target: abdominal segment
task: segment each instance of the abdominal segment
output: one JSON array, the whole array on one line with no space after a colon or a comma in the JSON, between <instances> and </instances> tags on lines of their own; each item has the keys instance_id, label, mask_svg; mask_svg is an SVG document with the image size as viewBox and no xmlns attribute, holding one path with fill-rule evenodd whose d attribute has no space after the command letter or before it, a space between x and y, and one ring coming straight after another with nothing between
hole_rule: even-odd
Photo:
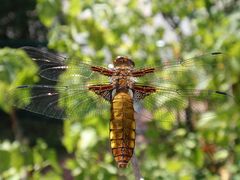
<instances>
[{"instance_id":1,"label":"abdominal segment","mask_svg":"<svg viewBox=\"0 0 240 180\"><path fill-rule=\"evenodd\" d=\"M110 133L111 147L113 155L115 159L118 164L118 167L122 168L126 167L133 154L133 152L135 144L135 126L136 128L134 116L133 102L131 97L128 93L124 92L118 92L114 97L112 103L112 108L110 124Z\"/></svg>"}]
</instances>

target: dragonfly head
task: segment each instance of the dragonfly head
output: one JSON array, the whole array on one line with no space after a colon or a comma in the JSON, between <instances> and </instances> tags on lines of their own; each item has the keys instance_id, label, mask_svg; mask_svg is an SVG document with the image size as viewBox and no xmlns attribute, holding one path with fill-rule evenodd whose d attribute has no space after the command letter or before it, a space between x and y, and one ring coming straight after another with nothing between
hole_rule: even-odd
<instances>
[{"instance_id":1,"label":"dragonfly head","mask_svg":"<svg viewBox=\"0 0 240 180\"><path fill-rule=\"evenodd\" d=\"M125 56L119 56L113 61L114 67L122 67L124 66L127 67L125 66L133 68L135 65L135 63L129 58Z\"/></svg>"}]
</instances>

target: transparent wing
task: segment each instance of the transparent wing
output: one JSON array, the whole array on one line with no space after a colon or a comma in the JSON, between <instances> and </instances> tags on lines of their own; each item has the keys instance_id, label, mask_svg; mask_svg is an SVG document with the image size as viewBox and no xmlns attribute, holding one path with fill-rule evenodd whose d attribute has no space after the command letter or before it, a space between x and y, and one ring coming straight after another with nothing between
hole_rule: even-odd
<instances>
[{"instance_id":1,"label":"transparent wing","mask_svg":"<svg viewBox=\"0 0 240 180\"><path fill-rule=\"evenodd\" d=\"M22 48L32 59L32 60L36 62L40 68L39 75L44 78L53 81L59 81L59 76L63 73L65 73L65 76L74 77L80 77L80 78L93 83L98 82L98 83L102 82L104 83L108 81L108 77L104 76L101 75L97 72L92 71L93 65L79 61L73 60L63 56L45 51L43 50L31 47L22 47ZM99 68L103 68L105 67L101 67Z\"/></svg>"},{"instance_id":2,"label":"transparent wing","mask_svg":"<svg viewBox=\"0 0 240 180\"><path fill-rule=\"evenodd\" d=\"M110 98L111 90L101 91L101 88L95 93L88 88L92 85L104 86L109 84L109 78L98 72L93 71L93 67L101 72L109 73L109 70L103 67L83 63L74 61L71 61L65 57L52 53L35 48L29 47L23 47L22 49L39 65L40 69L39 73L41 77L53 81L57 81L56 86L48 85L25 85L17 87L15 90L11 91L16 100L14 104L18 107L26 110L54 118L61 119L68 117L81 118L91 113L102 114L104 109L108 112L110 108L107 100ZM103 98L99 96L103 96Z\"/></svg>"},{"instance_id":3,"label":"transparent wing","mask_svg":"<svg viewBox=\"0 0 240 180\"><path fill-rule=\"evenodd\" d=\"M146 83L153 85L159 86L163 86L175 88L183 84L189 87L194 87L197 83L203 85L208 80L206 74L211 73L214 68L219 68L222 72L225 68L223 62L225 56L220 52L214 52L210 53L203 54L187 59L183 59L181 58L177 60L166 60L158 63L162 65L155 67L151 67L154 69L154 73L149 73L142 77L137 78L137 82L145 84ZM141 68L135 70L140 72Z\"/></svg>"},{"instance_id":4,"label":"transparent wing","mask_svg":"<svg viewBox=\"0 0 240 180\"><path fill-rule=\"evenodd\" d=\"M168 60L160 62L160 66L151 68L150 66L149 70L155 72L147 74L145 76L137 78L137 84L148 85L157 89L155 93L148 95L136 91L135 100L142 102L144 108L152 112L143 116L150 116L145 118L151 119L152 115L162 123L169 125L174 122L190 119L194 115L216 108L225 102L231 96L226 93L218 91L208 90L204 90L208 88L209 74L216 78L219 75L211 73L217 71L212 69L218 68L220 72L226 70L223 59L227 57L220 52L215 52L211 53L207 53L186 59L181 58L178 60ZM140 69L135 70L142 72L148 68Z\"/></svg>"},{"instance_id":5,"label":"transparent wing","mask_svg":"<svg viewBox=\"0 0 240 180\"><path fill-rule=\"evenodd\" d=\"M31 47L26 46L21 48L22 49L36 62L37 62L41 69L44 69L48 67L54 66L58 66L65 65L68 59L67 57L59 55L42 50L37 48Z\"/></svg>"},{"instance_id":6,"label":"transparent wing","mask_svg":"<svg viewBox=\"0 0 240 180\"><path fill-rule=\"evenodd\" d=\"M17 98L14 104L18 107L26 110L47 116L52 118L61 119L65 119L69 115L78 119L83 117L91 113L101 114L104 109L109 111L109 103L92 92L91 92L84 86L60 86L54 87L56 86L40 85L24 85L19 87L12 91Z\"/></svg>"},{"instance_id":7,"label":"transparent wing","mask_svg":"<svg viewBox=\"0 0 240 180\"><path fill-rule=\"evenodd\" d=\"M165 87L159 87L155 87L156 92L147 96L143 100L141 95L135 95L134 101L142 104L143 108L152 113L148 114L143 114L143 118L151 119L153 118L158 120L163 125L167 125L168 127L172 126L174 122L178 122L185 121L192 119L195 115L203 113L209 110L214 109L222 104L224 104L227 100L232 99L232 96L224 92L217 91L211 90L186 89L177 89ZM134 93L139 93L138 91Z\"/></svg>"}]
</instances>

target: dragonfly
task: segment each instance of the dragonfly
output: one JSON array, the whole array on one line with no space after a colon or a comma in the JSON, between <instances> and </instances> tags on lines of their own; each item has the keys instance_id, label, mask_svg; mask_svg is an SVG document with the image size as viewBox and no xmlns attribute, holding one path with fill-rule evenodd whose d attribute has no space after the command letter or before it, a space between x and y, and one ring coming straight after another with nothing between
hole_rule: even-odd
<instances>
[{"instance_id":1,"label":"dragonfly","mask_svg":"<svg viewBox=\"0 0 240 180\"><path fill-rule=\"evenodd\" d=\"M163 121L172 122L180 117L179 112L190 105L193 111L200 111L201 107L197 102L216 102L214 100L224 99L229 95L225 92L201 88L195 89L196 84L206 81L205 74L220 63L214 62L210 67L206 58L213 59L217 56L221 56L221 52L216 52L204 54L187 59L180 59L176 61L169 61L161 62L160 66L137 67L132 59L126 56L118 56L109 66L103 66L92 63L80 61L75 61L71 62L69 58L33 47L23 47L22 49L39 65L39 75L43 78L55 83L54 85L43 84L31 85L22 85L17 87L15 92L21 94L21 98L16 101L17 107L53 118L60 119L65 119L70 116L78 119L90 113L95 113L100 116L105 108L110 111L109 133L110 145L115 160L119 168L126 168L134 153L136 134L136 125L137 117L153 118L152 114L159 114L156 117ZM152 113L141 113L143 109L149 110Z\"/></svg>"}]
</instances>

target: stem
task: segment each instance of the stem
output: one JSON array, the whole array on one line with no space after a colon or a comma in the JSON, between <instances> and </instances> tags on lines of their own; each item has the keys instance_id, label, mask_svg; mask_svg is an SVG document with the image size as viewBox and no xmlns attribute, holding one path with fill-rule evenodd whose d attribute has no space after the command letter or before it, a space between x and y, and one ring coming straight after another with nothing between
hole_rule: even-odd
<instances>
[{"instance_id":1,"label":"stem","mask_svg":"<svg viewBox=\"0 0 240 180\"><path fill-rule=\"evenodd\" d=\"M19 140L17 141L22 142L23 138L22 131L19 125L18 119L16 115L16 113L14 109L12 109L10 113L10 119L12 126L12 130L14 134L16 140Z\"/></svg>"},{"instance_id":2,"label":"stem","mask_svg":"<svg viewBox=\"0 0 240 180\"><path fill-rule=\"evenodd\" d=\"M141 175L139 167L137 158L136 157L134 152L133 155L131 159L131 161L134 173L135 177L136 180L144 180L144 179Z\"/></svg>"}]
</instances>

